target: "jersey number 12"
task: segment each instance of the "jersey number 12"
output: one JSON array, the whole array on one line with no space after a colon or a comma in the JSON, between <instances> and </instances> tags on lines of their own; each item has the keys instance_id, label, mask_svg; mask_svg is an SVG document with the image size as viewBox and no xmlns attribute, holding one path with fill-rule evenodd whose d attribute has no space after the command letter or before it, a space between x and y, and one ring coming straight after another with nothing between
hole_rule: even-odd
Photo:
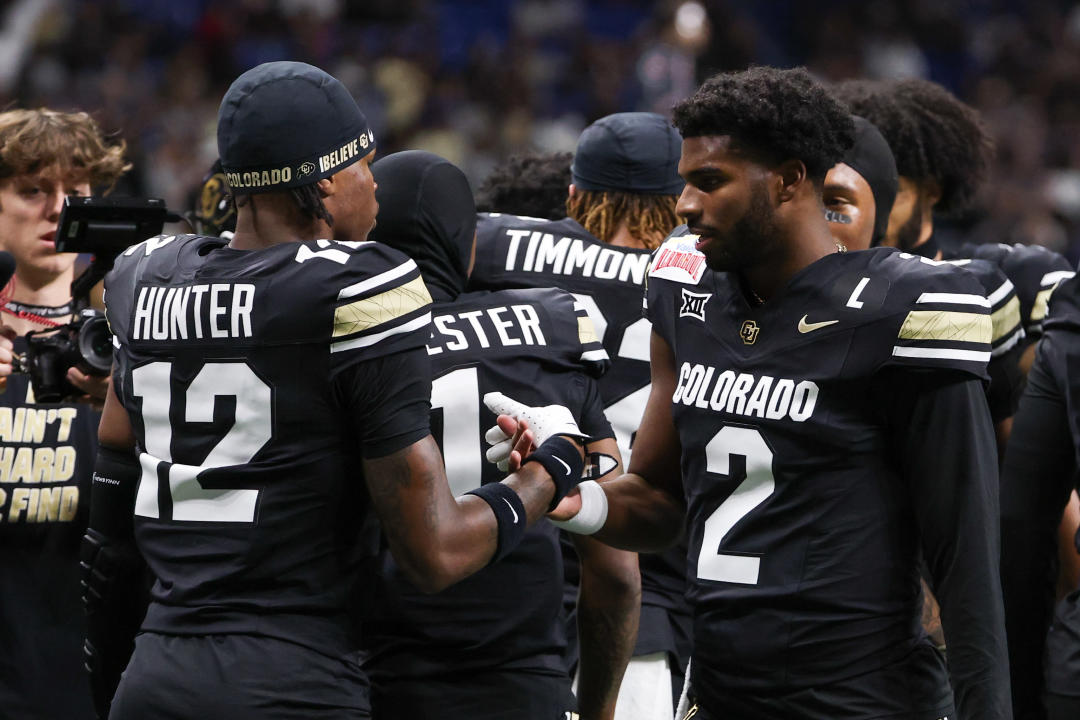
<instances>
[{"instance_id":1,"label":"jersey number 12","mask_svg":"<svg viewBox=\"0 0 1080 720\"><path fill-rule=\"evenodd\" d=\"M207 489L200 483L200 475L211 469L245 464L250 461L272 437L272 390L247 364L236 362L210 362L205 364L185 390L183 423L213 423L218 398L236 398L233 422L224 436L218 440L199 466L172 462L173 425L170 421L170 409L174 399L171 392L161 393L162 388L170 388L172 364L168 362L154 362L135 368L132 373L133 395L142 398L142 417L145 431L144 450L141 454L142 475L136 498L135 515L160 519L159 494L159 468L163 467L168 491L172 500L172 521L254 523L259 489Z\"/></svg>"}]
</instances>

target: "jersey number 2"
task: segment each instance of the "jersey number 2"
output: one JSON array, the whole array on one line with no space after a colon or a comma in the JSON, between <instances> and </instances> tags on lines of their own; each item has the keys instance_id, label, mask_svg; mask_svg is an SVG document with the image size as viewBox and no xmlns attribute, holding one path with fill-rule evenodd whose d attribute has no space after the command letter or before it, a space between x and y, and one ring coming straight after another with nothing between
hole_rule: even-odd
<instances>
[{"instance_id":1,"label":"jersey number 2","mask_svg":"<svg viewBox=\"0 0 1080 720\"><path fill-rule=\"evenodd\" d=\"M142 398L142 416L145 430L144 451L140 456L142 475L136 498L135 515L156 518L161 517L159 502L159 468L164 464L168 492L172 500L172 521L186 521L254 523L259 489L211 489L203 487L198 477L206 470L248 463L272 437L272 390L247 364L236 362L211 362L204 365L186 390L183 423L212 423L218 398L235 397L235 412L232 425L210 451L201 465L188 465L172 462L173 427L170 418L172 393L161 393L161 388L169 388L172 364L168 362L154 362L134 369L132 373L133 394Z\"/></svg>"},{"instance_id":2,"label":"jersey number 2","mask_svg":"<svg viewBox=\"0 0 1080 720\"><path fill-rule=\"evenodd\" d=\"M721 552L726 536L739 521L773 494L776 485L772 469L773 453L758 430L744 427L724 426L706 445L707 472L725 475L731 475L731 457L737 454L745 459L745 477L726 500L719 505L706 521L697 566L697 578L708 580L753 585L758 583L760 557L756 556Z\"/></svg>"}]
</instances>

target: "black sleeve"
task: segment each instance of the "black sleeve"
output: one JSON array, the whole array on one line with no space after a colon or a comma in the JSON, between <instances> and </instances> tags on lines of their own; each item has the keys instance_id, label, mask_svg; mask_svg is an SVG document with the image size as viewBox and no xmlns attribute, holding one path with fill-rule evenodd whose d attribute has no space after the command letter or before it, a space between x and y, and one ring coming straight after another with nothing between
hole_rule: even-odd
<instances>
[{"instance_id":1,"label":"black sleeve","mask_svg":"<svg viewBox=\"0 0 1080 720\"><path fill-rule=\"evenodd\" d=\"M383 457L404 448L428 435L430 431L431 368L426 348L420 347L354 363L334 377L334 388L341 406L347 414L355 436L362 443L362 453L365 458Z\"/></svg>"},{"instance_id":2,"label":"black sleeve","mask_svg":"<svg viewBox=\"0 0 1080 720\"><path fill-rule=\"evenodd\" d=\"M83 601L86 614L86 636L83 649L85 665L90 674L90 684L93 702L99 717L107 717L114 693L134 648L134 639L144 617L149 600L150 577L144 561L136 547L133 522L135 501L141 470L136 454L100 446L92 480L89 523L80 550Z\"/></svg>"},{"instance_id":3,"label":"black sleeve","mask_svg":"<svg viewBox=\"0 0 1080 720\"><path fill-rule=\"evenodd\" d=\"M894 429L899 463L910 491L924 556L941 609L958 717L1000 720L1010 718L1007 654L999 573L998 479L996 441L981 381L955 372L900 372L890 373L891 424Z\"/></svg>"},{"instance_id":4,"label":"black sleeve","mask_svg":"<svg viewBox=\"0 0 1080 720\"><path fill-rule=\"evenodd\" d=\"M1005 457L1001 488L1002 577L1013 689L1014 713L1017 720L1042 717L1040 696L1043 685L1043 654L1053 609L1057 570L1057 530L1070 491L1076 465L1065 398L1053 374L1057 351L1052 333L1041 341L1013 426Z\"/></svg>"},{"instance_id":5,"label":"black sleeve","mask_svg":"<svg viewBox=\"0 0 1080 720\"><path fill-rule=\"evenodd\" d=\"M992 358L987 367L990 380L987 396L992 420L995 424L1013 416L1017 409L1024 385L1024 378L1019 366L1019 361L1025 346L1018 342L1014 347L1002 354Z\"/></svg>"},{"instance_id":6,"label":"black sleeve","mask_svg":"<svg viewBox=\"0 0 1080 720\"><path fill-rule=\"evenodd\" d=\"M583 374L578 374L578 383L582 388L580 396L582 398L580 408L574 414L580 429L596 440L615 437L612 427L604 412L598 384L595 379Z\"/></svg>"}]
</instances>

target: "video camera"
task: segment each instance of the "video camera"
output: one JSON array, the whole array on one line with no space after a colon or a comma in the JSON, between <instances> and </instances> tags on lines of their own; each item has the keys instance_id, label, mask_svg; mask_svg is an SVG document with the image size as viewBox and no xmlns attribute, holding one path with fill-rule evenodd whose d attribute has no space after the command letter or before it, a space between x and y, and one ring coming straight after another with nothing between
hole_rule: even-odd
<instances>
[{"instance_id":1,"label":"video camera","mask_svg":"<svg viewBox=\"0 0 1080 720\"><path fill-rule=\"evenodd\" d=\"M108 376L112 362L112 336L103 313L90 306L90 291L110 271L117 256L130 246L161 233L165 221L174 222L181 218L169 212L161 199L66 197L54 243L58 253L89 253L94 255L89 267L72 282L73 320L65 325L26 334L27 352L16 358L15 371L29 374L35 398L39 402L57 402L85 394L66 380L66 373L71 366L91 375Z\"/></svg>"}]
</instances>

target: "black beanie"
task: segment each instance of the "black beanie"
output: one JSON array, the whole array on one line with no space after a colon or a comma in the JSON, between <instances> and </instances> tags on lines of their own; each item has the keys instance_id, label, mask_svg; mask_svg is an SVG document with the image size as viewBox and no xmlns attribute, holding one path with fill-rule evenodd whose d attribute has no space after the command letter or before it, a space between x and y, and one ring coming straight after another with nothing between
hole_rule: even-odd
<instances>
[{"instance_id":1,"label":"black beanie","mask_svg":"<svg viewBox=\"0 0 1080 720\"><path fill-rule=\"evenodd\" d=\"M884 241L889 217L898 189L898 174L894 157L887 143L875 125L860 116L853 116L855 131L855 140L844 156L841 162L851 167L868 183L875 201L875 220L871 242L871 246L878 246Z\"/></svg>"},{"instance_id":2,"label":"black beanie","mask_svg":"<svg viewBox=\"0 0 1080 720\"><path fill-rule=\"evenodd\" d=\"M372 164L372 173L377 184L376 197L379 204L376 226L367 239L385 244L402 252L416 262L431 296L437 301L452 300L465 289L476 226L476 214L472 191L463 172L449 161L432 153L416 150L393 153Z\"/></svg>"},{"instance_id":3,"label":"black beanie","mask_svg":"<svg viewBox=\"0 0 1080 720\"><path fill-rule=\"evenodd\" d=\"M339 172L374 150L375 140L365 117L350 94L339 81L319 68L304 63L279 61L262 64L244 73L234 81L226 93L219 108L217 134L219 156L229 187L234 195L278 191L315 182Z\"/></svg>"}]
</instances>

